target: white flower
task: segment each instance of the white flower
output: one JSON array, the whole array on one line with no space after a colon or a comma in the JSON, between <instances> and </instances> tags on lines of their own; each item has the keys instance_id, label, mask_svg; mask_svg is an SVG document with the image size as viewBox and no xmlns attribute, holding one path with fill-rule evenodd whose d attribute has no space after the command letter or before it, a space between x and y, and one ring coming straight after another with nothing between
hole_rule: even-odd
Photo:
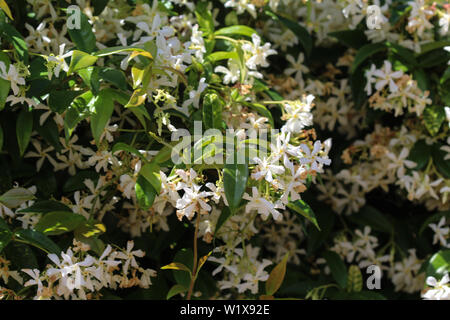
<instances>
[{"instance_id":1,"label":"white flower","mask_svg":"<svg viewBox=\"0 0 450 320\"><path fill-rule=\"evenodd\" d=\"M69 66L65 60L65 58L72 56L73 52L74 51L70 51L64 54L65 48L65 44L61 44L59 47L59 54L55 56L51 55L47 57L48 63L48 78L51 80L53 73L58 79L61 69L66 72L69 70Z\"/></svg>"},{"instance_id":2,"label":"white flower","mask_svg":"<svg viewBox=\"0 0 450 320\"><path fill-rule=\"evenodd\" d=\"M134 244L135 243L131 240L127 242L127 247L126 252L118 252L116 256L116 258L120 259L125 260L125 262L123 266L123 271L126 276L128 274L128 270L130 265L134 268L138 268L139 267L135 259L135 257L143 257L146 253L141 250L136 250L132 251Z\"/></svg>"},{"instance_id":3,"label":"white flower","mask_svg":"<svg viewBox=\"0 0 450 320\"><path fill-rule=\"evenodd\" d=\"M445 217L442 217L439 222L438 224L429 224L429 227L434 231L433 244L436 244L438 241L442 246L447 247L447 242L446 237L448 237L450 231L450 227L444 227L446 223L446 221Z\"/></svg>"},{"instance_id":4,"label":"white flower","mask_svg":"<svg viewBox=\"0 0 450 320\"><path fill-rule=\"evenodd\" d=\"M378 91L382 89L387 85L389 85L389 89L391 93L397 92L398 91L398 87L395 83L393 79L397 79L402 77L403 76L403 72L401 71L397 71L393 72L392 69L392 65L389 60L385 60L383 68L380 70L374 70L373 75L379 78L376 82L375 86Z\"/></svg>"},{"instance_id":5,"label":"white flower","mask_svg":"<svg viewBox=\"0 0 450 320\"><path fill-rule=\"evenodd\" d=\"M212 192L200 191L201 186L193 184L192 188L182 188L185 192L182 198L177 200L176 206L177 210L177 218L181 221L183 216L186 216L190 221L196 212L202 213L211 211L211 206L207 204L207 200L206 198L212 195Z\"/></svg>"},{"instance_id":6,"label":"white flower","mask_svg":"<svg viewBox=\"0 0 450 320\"><path fill-rule=\"evenodd\" d=\"M198 109L200 107L199 104L201 95L204 90L209 86L206 82L205 84L206 79L205 78L201 78L197 90L193 90L189 92L189 99L188 99L183 103L183 107L186 107L192 104L194 105L194 107Z\"/></svg>"},{"instance_id":7,"label":"white flower","mask_svg":"<svg viewBox=\"0 0 450 320\"><path fill-rule=\"evenodd\" d=\"M303 73L305 73L309 72L309 69L303 64L304 60L304 54L301 52L298 57L296 61L293 56L289 54L285 57L288 61L293 66L286 69L285 69L284 73L289 76L294 74L295 72L295 79L298 83L303 81L303 76L302 78Z\"/></svg>"},{"instance_id":8,"label":"white flower","mask_svg":"<svg viewBox=\"0 0 450 320\"><path fill-rule=\"evenodd\" d=\"M404 176L405 172L405 166L410 169L416 167L417 164L413 161L407 160L407 158L409 154L409 149L405 147L405 149L404 147L398 156L396 156L393 152L389 152L386 156L392 161L388 166L387 169L392 170L396 170L396 173L398 178L402 178Z\"/></svg>"},{"instance_id":9,"label":"white flower","mask_svg":"<svg viewBox=\"0 0 450 320\"><path fill-rule=\"evenodd\" d=\"M4 62L0 61L0 78L2 78L5 80L10 82L14 95L16 95L19 93L19 89L18 85L25 85L25 79L21 77L17 71L17 70L13 64L11 64L10 63L8 73L6 70L6 66Z\"/></svg>"},{"instance_id":10,"label":"white flower","mask_svg":"<svg viewBox=\"0 0 450 320\"><path fill-rule=\"evenodd\" d=\"M433 287L433 289L429 289L421 296L426 300L450 300L450 288L448 284L450 280L449 274L447 272L442 278L439 282L433 277L431 276L426 279L426 281L427 285Z\"/></svg>"},{"instance_id":11,"label":"white flower","mask_svg":"<svg viewBox=\"0 0 450 320\"><path fill-rule=\"evenodd\" d=\"M285 124L283 125L282 130L287 132L296 133L300 132L304 128L313 125L313 116L311 112L312 104L315 97L313 95L309 95L304 97L301 101L299 100L292 102L284 104L285 113L283 117L284 120L287 120Z\"/></svg>"},{"instance_id":12,"label":"white flower","mask_svg":"<svg viewBox=\"0 0 450 320\"><path fill-rule=\"evenodd\" d=\"M227 0L225 4L223 5L226 7L236 8L237 10L237 14L241 14L247 11L252 15L252 17L256 19L257 15L256 10L254 3L253 5L251 0Z\"/></svg>"},{"instance_id":13,"label":"white flower","mask_svg":"<svg viewBox=\"0 0 450 320\"><path fill-rule=\"evenodd\" d=\"M255 209L261 215L265 221L271 213L275 220L282 220L282 214L276 210L274 204L266 199L260 196L257 188L252 186L252 197L246 193L244 194L243 199L250 201L246 204L245 211L247 214Z\"/></svg>"},{"instance_id":14,"label":"white flower","mask_svg":"<svg viewBox=\"0 0 450 320\"><path fill-rule=\"evenodd\" d=\"M229 60L228 61L228 70L226 67L222 66L217 66L214 71L214 72L218 73L222 73L224 74L223 81L224 84L232 84L238 81L240 76L240 71L238 63L235 60L231 59Z\"/></svg>"},{"instance_id":15,"label":"white flower","mask_svg":"<svg viewBox=\"0 0 450 320\"><path fill-rule=\"evenodd\" d=\"M303 152L303 154L301 158L300 159L300 163L303 164L308 164L310 165L310 169L319 172L321 171L321 166L324 165L330 165L331 161L328 157L319 156L320 152L322 148L322 145L320 141L316 141L314 144L313 151L311 152L309 147L305 144L301 144L300 147Z\"/></svg>"},{"instance_id":16,"label":"white flower","mask_svg":"<svg viewBox=\"0 0 450 320\"><path fill-rule=\"evenodd\" d=\"M257 165L257 166L254 173L252 173L251 177L256 180L260 180L262 178L269 182L273 182L273 174L278 175L283 174L285 170L283 166L275 165L271 164L268 160L269 159L265 158L262 160L257 157L256 156L253 160Z\"/></svg>"},{"instance_id":17,"label":"white flower","mask_svg":"<svg viewBox=\"0 0 450 320\"><path fill-rule=\"evenodd\" d=\"M260 46L261 42L261 39L256 33L252 35L252 39L253 43L246 43L242 45L242 49L251 55L246 62L247 67L250 69L256 69L259 64L262 67L267 67L270 65L266 59L269 55L277 54L276 50L270 49L271 44L269 43L264 44L264 46Z\"/></svg>"}]
</instances>

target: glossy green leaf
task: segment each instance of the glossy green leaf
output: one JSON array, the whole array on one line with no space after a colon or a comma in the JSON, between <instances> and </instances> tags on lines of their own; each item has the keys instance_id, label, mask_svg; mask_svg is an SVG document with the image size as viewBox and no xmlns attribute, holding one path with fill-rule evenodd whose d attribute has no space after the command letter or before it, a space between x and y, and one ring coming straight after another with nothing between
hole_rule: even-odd
<instances>
[{"instance_id":1,"label":"glossy green leaf","mask_svg":"<svg viewBox=\"0 0 450 320\"><path fill-rule=\"evenodd\" d=\"M91 121L90 123L93 136L97 145L100 143L100 138L107 124L111 117L114 110L114 96L111 89L103 89L94 99L92 106L93 112L91 115Z\"/></svg>"},{"instance_id":2,"label":"glossy green leaf","mask_svg":"<svg viewBox=\"0 0 450 320\"><path fill-rule=\"evenodd\" d=\"M347 285L347 269L345 263L337 253L332 251L328 251L323 254L323 256L327 263L331 271L331 273L333 277L337 283L341 288L345 289Z\"/></svg>"},{"instance_id":3,"label":"glossy green leaf","mask_svg":"<svg viewBox=\"0 0 450 320\"><path fill-rule=\"evenodd\" d=\"M16 135L19 148L20 155L23 156L28 145L30 141L33 127L33 115L30 111L23 109L19 114L16 125Z\"/></svg>"},{"instance_id":4,"label":"glossy green leaf","mask_svg":"<svg viewBox=\"0 0 450 320\"><path fill-rule=\"evenodd\" d=\"M203 123L205 127L205 130L210 129L220 129L222 125L222 107L223 103L219 97L216 93L208 93L204 96L203 103L202 111L203 117Z\"/></svg>"},{"instance_id":5,"label":"glossy green leaf","mask_svg":"<svg viewBox=\"0 0 450 320\"><path fill-rule=\"evenodd\" d=\"M248 163L241 164L238 158L238 152L233 152L227 159L224 168L223 172L224 176L224 189L226 198L228 202L230 208L232 212L239 207L243 195L246 189L248 176L249 174Z\"/></svg>"},{"instance_id":6,"label":"glossy green leaf","mask_svg":"<svg viewBox=\"0 0 450 320\"><path fill-rule=\"evenodd\" d=\"M34 196L32 192L27 189L23 188L14 188L1 195L0 198L0 202L4 205L9 208L14 208L18 207L25 202L34 199Z\"/></svg>"},{"instance_id":7,"label":"glossy green leaf","mask_svg":"<svg viewBox=\"0 0 450 320\"><path fill-rule=\"evenodd\" d=\"M426 272L427 276L432 276L440 280L445 274L450 272L450 249L443 249L433 255L429 260L426 268Z\"/></svg>"},{"instance_id":8,"label":"glossy green leaf","mask_svg":"<svg viewBox=\"0 0 450 320\"><path fill-rule=\"evenodd\" d=\"M78 49L84 52L89 53L95 52L97 48L96 45L96 38L93 32L92 27L86 15L80 12L79 14L81 19L80 24L80 28L68 28L68 32L71 39L75 44ZM70 19L70 13L67 18ZM78 13L73 13L76 14Z\"/></svg>"},{"instance_id":9,"label":"glossy green leaf","mask_svg":"<svg viewBox=\"0 0 450 320\"><path fill-rule=\"evenodd\" d=\"M418 165L412 169L414 170L422 170L428 163L432 153L432 146L427 144L426 144L425 140L418 140L410 151L408 158L408 160L415 162Z\"/></svg>"},{"instance_id":10,"label":"glossy green leaf","mask_svg":"<svg viewBox=\"0 0 450 320\"><path fill-rule=\"evenodd\" d=\"M387 48L385 44L381 43L372 43L366 45L362 47L358 50L353 62L351 69L352 74L363 62L364 62L369 58L375 54L384 50Z\"/></svg>"},{"instance_id":11,"label":"glossy green leaf","mask_svg":"<svg viewBox=\"0 0 450 320\"><path fill-rule=\"evenodd\" d=\"M84 69L95 64L98 59L98 57L97 56L93 56L89 54L82 51L76 50L74 50L72 55L70 64L69 66L69 70L67 71L67 75L69 75L74 72Z\"/></svg>"},{"instance_id":12,"label":"glossy green leaf","mask_svg":"<svg viewBox=\"0 0 450 320\"><path fill-rule=\"evenodd\" d=\"M18 212L25 213L39 213L43 214L54 211L63 211L72 212L72 210L67 206L60 202L52 200L42 200L36 202L30 206L26 208L18 210Z\"/></svg>"},{"instance_id":13,"label":"glossy green leaf","mask_svg":"<svg viewBox=\"0 0 450 320\"><path fill-rule=\"evenodd\" d=\"M304 201L302 199L298 199L298 200L288 203L287 207L297 213L300 214L310 221L314 224L319 231L321 229L320 228L315 215L313 211L309 205Z\"/></svg>"},{"instance_id":14,"label":"glossy green leaf","mask_svg":"<svg viewBox=\"0 0 450 320\"><path fill-rule=\"evenodd\" d=\"M444 159L447 155L446 151L441 150L442 145L438 143L437 143L433 145L432 153L433 161L437 169L442 175L448 179L450 179L450 161Z\"/></svg>"},{"instance_id":15,"label":"glossy green leaf","mask_svg":"<svg viewBox=\"0 0 450 320\"><path fill-rule=\"evenodd\" d=\"M158 194L150 182L145 178L141 175L139 175L138 179L137 179L135 187L136 197L138 203L141 208L145 209L149 209L152 205L153 204L155 199Z\"/></svg>"},{"instance_id":16,"label":"glossy green leaf","mask_svg":"<svg viewBox=\"0 0 450 320\"><path fill-rule=\"evenodd\" d=\"M274 18L278 20L285 26L292 31L299 40L306 54L306 56L310 56L312 51L313 45L313 40L307 29L298 23L294 21L284 17L276 13L267 10L266 13L267 13Z\"/></svg>"},{"instance_id":17,"label":"glossy green leaf","mask_svg":"<svg viewBox=\"0 0 450 320\"><path fill-rule=\"evenodd\" d=\"M237 25L233 26L227 27L217 30L214 34L217 35L221 35L225 36L234 35L244 35L242 36L252 37L253 34L257 34L257 33L254 29L244 25Z\"/></svg>"},{"instance_id":18,"label":"glossy green leaf","mask_svg":"<svg viewBox=\"0 0 450 320\"><path fill-rule=\"evenodd\" d=\"M58 245L57 245L49 238L45 235L38 231L30 229L22 229L14 233L14 237L19 241L27 243L36 247L48 253L60 254L61 250Z\"/></svg>"},{"instance_id":19,"label":"glossy green leaf","mask_svg":"<svg viewBox=\"0 0 450 320\"><path fill-rule=\"evenodd\" d=\"M81 215L72 212L64 211L57 211L55 212L50 212L42 216L38 223L35 225L35 230L47 235L58 235L69 232L74 230L84 222L85 218Z\"/></svg>"}]
</instances>

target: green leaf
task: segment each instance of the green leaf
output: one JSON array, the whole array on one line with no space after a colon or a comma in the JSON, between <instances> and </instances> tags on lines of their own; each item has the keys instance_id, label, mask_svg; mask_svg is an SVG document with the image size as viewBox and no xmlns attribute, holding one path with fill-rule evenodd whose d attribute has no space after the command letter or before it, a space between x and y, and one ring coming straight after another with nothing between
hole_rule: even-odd
<instances>
[{"instance_id":1,"label":"green leaf","mask_svg":"<svg viewBox=\"0 0 450 320\"><path fill-rule=\"evenodd\" d=\"M75 44L79 50L89 53L93 52L97 49L96 44L96 39L91 26L88 19L86 15L80 12L81 23L80 24L80 28L68 28L68 32L71 39ZM69 14L68 18L71 16Z\"/></svg>"},{"instance_id":2,"label":"green leaf","mask_svg":"<svg viewBox=\"0 0 450 320\"><path fill-rule=\"evenodd\" d=\"M368 40L366 36L362 30L354 29L356 30L346 30L334 32L329 33L328 35L335 38L339 40L339 42L349 47L353 48L358 49L362 46L368 42Z\"/></svg>"},{"instance_id":3,"label":"green leaf","mask_svg":"<svg viewBox=\"0 0 450 320\"><path fill-rule=\"evenodd\" d=\"M316 228L320 231L320 228L314 213L310 206L304 201L300 199L297 200L289 203L288 203L287 207L297 213L300 214L313 223Z\"/></svg>"},{"instance_id":4,"label":"green leaf","mask_svg":"<svg viewBox=\"0 0 450 320\"><path fill-rule=\"evenodd\" d=\"M266 13L267 13L274 18L279 20L280 22L294 33L303 47L305 52L307 56L310 56L312 51L313 45L313 40L307 29L296 22L286 18L282 16L267 10Z\"/></svg>"},{"instance_id":5,"label":"green leaf","mask_svg":"<svg viewBox=\"0 0 450 320\"><path fill-rule=\"evenodd\" d=\"M11 20L15 20L14 19L10 10L10 9L5 1L6 0L0 0L0 7L7 15Z\"/></svg>"},{"instance_id":6,"label":"green leaf","mask_svg":"<svg viewBox=\"0 0 450 320\"><path fill-rule=\"evenodd\" d=\"M426 144L425 140L418 140L410 151L408 158L408 160L415 162L418 165L412 169L415 170L422 170L428 163L431 156L432 150L432 146L427 144Z\"/></svg>"},{"instance_id":7,"label":"green leaf","mask_svg":"<svg viewBox=\"0 0 450 320\"><path fill-rule=\"evenodd\" d=\"M88 91L76 97L69 106L65 115L64 119L64 123L65 135L66 141L70 141L69 140L78 123L85 119L90 115L89 106L93 103L94 99L94 94L90 91Z\"/></svg>"},{"instance_id":8,"label":"green leaf","mask_svg":"<svg viewBox=\"0 0 450 320\"><path fill-rule=\"evenodd\" d=\"M363 282L361 271L357 265L351 265L349 268L348 272L347 285L347 291L350 292L359 292L362 290Z\"/></svg>"},{"instance_id":9,"label":"green leaf","mask_svg":"<svg viewBox=\"0 0 450 320\"><path fill-rule=\"evenodd\" d=\"M347 285L347 269L345 263L337 253L332 251L326 251L323 255L323 256L327 263L331 271L331 273L333 277L341 288L345 289Z\"/></svg>"},{"instance_id":10,"label":"green leaf","mask_svg":"<svg viewBox=\"0 0 450 320\"><path fill-rule=\"evenodd\" d=\"M287 261L288 261L289 253L286 253L280 263L276 265L272 271L271 272L268 279L265 284L266 290L266 295L271 296L275 294L281 286L285 277Z\"/></svg>"},{"instance_id":11,"label":"green leaf","mask_svg":"<svg viewBox=\"0 0 450 320\"><path fill-rule=\"evenodd\" d=\"M14 208L18 207L23 203L30 200L34 199L34 196L32 192L27 189L23 188L14 188L1 195L0 198L0 202L4 205L9 208Z\"/></svg>"},{"instance_id":12,"label":"green leaf","mask_svg":"<svg viewBox=\"0 0 450 320\"><path fill-rule=\"evenodd\" d=\"M125 75L123 71L110 68L102 68L99 73L99 78L114 85L118 88L125 91L128 89L128 83Z\"/></svg>"},{"instance_id":13,"label":"green leaf","mask_svg":"<svg viewBox=\"0 0 450 320\"><path fill-rule=\"evenodd\" d=\"M220 129L222 125L222 105L223 105L222 101L216 93L208 93L204 96L203 103L202 111L203 117L203 123L205 127L205 130L210 129Z\"/></svg>"},{"instance_id":14,"label":"green leaf","mask_svg":"<svg viewBox=\"0 0 450 320\"><path fill-rule=\"evenodd\" d=\"M238 55L236 51L226 52L228 51L217 51L208 55L206 58L208 61L215 62L219 61L224 60L232 59L239 60L239 59Z\"/></svg>"},{"instance_id":15,"label":"green leaf","mask_svg":"<svg viewBox=\"0 0 450 320\"><path fill-rule=\"evenodd\" d=\"M134 46L130 47L120 46L114 46L116 47L111 47L100 50L92 54L98 57L102 57L106 56L120 53L125 52L135 52L133 51L142 52L146 52L146 50L140 47Z\"/></svg>"},{"instance_id":16,"label":"green leaf","mask_svg":"<svg viewBox=\"0 0 450 320\"><path fill-rule=\"evenodd\" d=\"M72 212L72 210L68 207L62 203L57 201L51 200L43 200L35 203L29 207L28 207L24 209L18 210L18 212L23 213L39 213L43 214L54 211L63 211Z\"/></svg>"},{"instance_id":17,"label":"green leaf","mask_svg":"<svg viewBox=\"0 0 450 320\"><path fill-rule=\"evenodd\" d=\"M10 260L14 269L19 270L26 268L31 269L38 269L39 265L35 254L32 249L29 245L18 242L13 241L6 247L4 251L8 260Z\"/></svg>"},{"instance_id":18,"label":"green leaf","mask_svg":"<svg viewBox=\"0 0 450 320\"><path fill-rule=\"evenodd\" d=\"M74 230L86 220L82 215L71 212L65 211L56 211L54 212L50 212L42 216L38 223L35 225L35 230L47 235L58 235L69 232Z\"/></svg>"},{"instance_id":19,"label":"green leaf","mask_svg":"<svg viewBox=\"0 0 450 320\"><path fill-rule=\"evenodd\" d=\"M238 153L243 151L235 152L228 157L223 171L224 177L224 189L226 198L228 202L230 208L232 212L238 208L247 185L247 181L249 173L248 164L246 160L244 164L238 164ZM233 162L230 165L229 162Z\"/></svg>"},{"instance_id":20,"label":"green leaf","mask_svg":"<svg viewBox=\"0 0 450 320\"><path fill-rule=\"evenodd\" d=\"M382 232L389 233L389 234L394 232L394 227L390 221L385 217L387 216L383 214L375 208L371 206L367 205L362 208L359 213L350 216L348 219L354 223L358 224L361 226L370 226L374 230Z\"/></svg>"},{"instance_id":21,"label":"green leaf","mask_svg":"<svg viewBox=\"0 0 450 320\"><path fill-rule=\"evenodd\" d=\"M135 190L137 201L140 207L144 209L149 209L152 205L158 193L156 191L153 187L151 183L141 175L140 174L136 182L135 189Z\"/></svg>"},{"instance_id":22,"label":"green leaf","mask_svg":"<svg viewBox=\"0 0 450 320\"><path fill-rule=\"evenodd\" d=\"M92 6L94 7L94 15L97 16L101 14L108 4L109 0L96 0L92 2Z\"/></svg>"},{"instance_id":23,"label":"green leaf","mask_svg":"<svg viewBox=\"0 0 450 320\"><path fill-rule=\"evenodd\" d=\"M183 248L177 252L173 260L176 266L180 268L179 270L170 268L173 270L173 275L176 281L176 283L184 286L189 287L192 275L193 263L193 253L191 249Z\"/></svg>"},{"instance_id":24,"label":"green leaf","mask_svg":"<svg viewBox=\"0 0 450 320\"><path fill-rule=\"evenodd\" d=\"M160 268L163 270L171 269L174 270L185 271L191 274L191 270L188 267L181 263L177 262L173 262L169 264L162 267Z\"/></svg>"},{"instance_id":25,"label":"green leaf","mask_svg":"<svg viewBox=\"0 0 450 320\"><path fill-rule=\"evenodd\" d=\"M58 245L57 245L49 238L45 235L40 232L34 230L28 229L22 229L14 233L14 237L18 240L27 243L36 247L48 253L60 254L61 250Z\"/></svg>"},{"instance_id":26,"label":"green leaf","mask_svg":"<svg viewBox=\"0 0 450 320\"><path fill-rule=\"evenodd\" d=\"M113 147L111 151L114 154L119 151L125 151L135 155L142 159L145 159L145 157L135 148L125 143L121 142L117 142Z\"/></svg>"},{"instance_id":27,"label":"green leaf","mask_svg":"<svg viewBox=\"0 0 450 320\"><path fill-rule=\"evenodd\" d=\"M270 111L264 105L256 103L246 103L245 105L257 112L261 115L267 118L269 122L273 129L275 126L273 117Z\"/></svg>"},{"instance_id":28,"label":"green leaf","mask_svg":"<svg viewBox=\"0 0 450 320\"><path fill-rule=\"evenodd\" d=\"M114 96L112 89L103 89L94 99L92 106L93 112L91 115L91 128L93 136L97 145L99 145L100 141L100 137L105 129L106 125L110 119L114 110Z\"/></svg>"},{"instance_id":29,"label":"green leaf","mask_svg":"<svg viewBox=\"0 0 450 320\"><path fill-rule=\"evenodd\" d=\"M210 10L208 10L208 2L199 2L196 4L195 13L196 17L199 25L205 36L207 36L213 33L215 28L214 25L214 20L213 18Z\"/></svg>"},{"instance_id":30,"label":"green leaf","mask_svg":"<svg viewBox=\"0 0 450 320\"><path fill-rule=\"evenodd\" d=\"M0 111L4 109L6 101L7 98L10 90L11 85L10 82L2 78L0 78ZM10 62L9 56L5 53L4 52L0 52L0 62L4 62L7 71L9 70Z\"/></svg>"},{"instance_id":31,"label":"green leaf","mask_svg":"<svg viewBox=\"0 0 450 320\"><path fill-rule=\"evenodd\" d=\"M433 161L438 171L444 176L449 179L450 177L450 161L448 160L444 160L447 154L445 151L439 149L443 146L439 143L437 143L433 145L432 155L433 159Z\"/></svg>"},{"instance_id":32,"label":"green leaf","mask_svg":"<svg viewBox=\"0 0 450 320\"><path fill-rule=\"evenodd\" d=\"M257 33L254 29L244 25L234 25L236 26L225 27L216 31L214 34L215 35L227 36L232 35L241 35L249 37L252 37L253 34L257 34Z\"/></svg>"},{"instance_id":33,"label":"green leaf","mask_svg":"<svg viewBox=\"0 0 450 320\"><path fill-rule=\"evenodd\" d=\"M443 249L445 250L441 250L432 256L428 262L427 266L426 271L427 276L432 276L440 280L445 274L450 272L450 249Z\"/></svg>"},{"instance_id":34,"label":"green leaf","mask_svg":"<svg viewBox=\"0 0 450 320\"><path fill-rule=\"evenodd\" d=\"M429 42L421 46L421 51L420 55L422 55L427 52L438 49L443 48L447 46L450 46L450 41L448 40L441 40L443 41L439 41Z\"/></svg>"},{"instance_id":35,"label":"green leaf","mask_svg":"<svg viewBox=\"0 0 450 320\"><path fill-rule=\"evenodd\" d=\"M8 243L12 240L13 234L6 223L1 217L0 219L0 253L2 252L4 248L8 245Z\"/></svg>"},{"instance_id":36,"label":"green leaf","mask_svg":"<svg viewBox=\"0 0 450 320\"><path fill-rule=\"evenodd\" d=\"M420 63L419 64L416 58L415 59L414 51L404 47L397 44L388 42L389 43L386 43L387 46L397 59L409 67L410 69L415 67L419 65L422 67L424 66Z\"/></svg>"},{"instance_id":37,"label":"green leaf","mask_svg":"<svg viewBox=\"0 0 450 320\"><path fill-rule=\"evenodd\" d=\"M84 243L85 244L89 245L90 249L100 256L103 252L105 248L104 242L97 237L103 234L106 230L105 226L99 222L94 221L90 221L82 224L75 229L74 232L75 239Z\"/></svg>"},{"instance_id":38,"label":"green leaf","mask_svg":"<svg viewBox=\"0 0 450 320\"><path fill-rule=\"evenodd\" d=\"M372 43L364 46L359 49L354 59L351 69L351 73L352 73L364 62L369 58L375 54L384 50L388 47L383 43Z\"/></svg>"},{"instance_id":39,"label":"green leaf","mask_svg":"<svg viewBox=\"0 0 450 320\"><path fill-rule=\"evenodd\" d=\"M426 107L423 113L423 118L425 126L432 136L434 136L438 133L441 126L444 121L445 121L446 117L444 107L435 105L431 106Z\"/></svg>"},{"instance_id":40,"label":"green leaf","mask_svg":"<svg viewBox=\"0 0 450 320\"><path fill-rule=\"evenodd\" d=\"M28 49L27 44L23 37L11 24L5 23L3 18L4 16L3 12L0 11L0 35L3 34L6 40L7 40L12 44L18 55L21 61L28 65L29 59Z\"/></svg>"},{"instance_id":41,"label":"green leaf","mask_svg":"<svg viewBox=\"0 0 450 320\"><path fill-rule=\"evenodd\" d=\"M140 175L142 175L152 186L159 195L161 188L160 169L160 165L152 161L151 163L148 163L143 166L142 167L140 171Z\"/></svg>"},{"instance_id":42,"label":"green leaf","mask_svg":"<svg viewBox=\"0 0 450 320\"><path fill-rule=\"evenodd\" d=\"M67 75L69 75L74 72L84 69L95 64L98 59L98 57L97 56L93 56L84 52L78 50L74 50L72 55L70 64L69 69L67 73Z\"/></svg>"},{"instance_id":43,"label":"green leaf","mask_svg":"<svg viewBox=\"0 0 450 320\"><path fill-rule=\"evenodd\" d=\"M232 214L231 210L227 207L224 207L217 221L216 226L214 233L214 236L216 236L218 232L221 228L232 215Z\"/></svg>"},{"instance_id":44,"label":"green leaf","mask_svg":"<svg viewBox=\"0 0 450 320\"><path fill-rule=\"evenodd\" d=\"M182 285L178 284L176 284L170 289L166 297L167 301L168 300L174 296L188 291L188 289Z\"/></svg>"},{"instance_id":45,"label":"green leaf","mask_svg":"<svg viewBox=\"0 0 450 320\"><path fill-rule=\"evenodd\" d=\"M32 131L33 127L33 115L30 111L23 109L19 114L17 119L16 130L16 135L19 148L20 156L24 156L23 155L30 141Z\"/></svg>"},{"instance_id":46,"label":"green leaf","mask_svg":"<svg viewBox=\"0 0 450 320\"><path fill-rule=\"evenodd\" d=\"M63 91L51 91L49 95L49 101L48 99L49 107L52 111L59 113L60 114L61 114L72 104L75 98L81 95L80 91L65 90Z\"/></svg>"}]
</instances>

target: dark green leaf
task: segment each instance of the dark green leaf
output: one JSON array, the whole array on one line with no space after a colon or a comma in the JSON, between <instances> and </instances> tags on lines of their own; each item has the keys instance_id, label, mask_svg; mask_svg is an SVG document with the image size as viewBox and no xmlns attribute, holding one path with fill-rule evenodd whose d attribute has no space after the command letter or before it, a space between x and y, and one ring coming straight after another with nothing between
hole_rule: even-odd
<instances>
[{"instance_id":1,"label":"dark green leaf","mask_svg":"<svg viewBox=\"0 0 450 320\"><path fill-rule=\"evenodd\" d=\"M32 131L33 127L33 115L30 111L23 109L19 114L17 121L16 128L16 135L20 154L22 157L30 141Z\"/></svg>"},{"instance_id":2,"label":"dark green leaf","mask_svg":"<svg viewBox=\"0 0 450 320\"><path fill-rule=\"evenodd\" d=\"M82 224L86 220L82 215L67 211L56 211L54 212L50 212L42 216L41 218L35 227L35 230L47 235L58 235L72 231Z\"/></svg>"},{"instance_id":3,"label":"dark green leaf","mask_svg":"<svg viewBox=\"0 0 450 320\"><path fill-rule=\"evenodd\" d=\"M85 14L80 12L81 18L80 28L68 28L68 32L71 39L75 44L79 50L89 53L95 52L97 48L96 45L96 39L91 26L88 19ZM71 15L68 15L68 19L70 19ZM73 13L76 14L78 13Z\"/></svg>"},{"instance_id":4,"label":"dark green leaf","mask_svg":"<svg viewBox=\"0 0 450 320\"><path fill-rule=\"evenodd\" d=\"M329 267L331 271L333 277L341 288L345 289L347 285L347 269L345 263L337 253L332 251L328 251L323 254L324 259L326 260Z\"/></svg>"},{"instance_id":5,"label":"dark green leaf","mask_svg":"<svg viewBox=\"0 0 450 320\"><path fill-rule=\"evenodd\" d=\"M34 230L28 229L25 229L14 232L14 237L21 241L29 244L49 253L61 254L61 250L52 240L45 235L40 232Z\"/></svg>"}]
</instances>

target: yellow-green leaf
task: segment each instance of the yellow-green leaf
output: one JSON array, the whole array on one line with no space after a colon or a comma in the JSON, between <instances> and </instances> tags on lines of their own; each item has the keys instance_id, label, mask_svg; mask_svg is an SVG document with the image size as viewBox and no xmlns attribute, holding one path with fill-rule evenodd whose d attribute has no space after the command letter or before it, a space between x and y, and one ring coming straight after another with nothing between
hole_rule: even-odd
<instances>
[{"instance_id":1,"label":"yellow-green leaf","mask_svg":"<svg viewBox=\"0 0 450 320\"><path fill-rule=\"evenodd\" d=\"M272 270L266 283L266 295L268 296L272 296L277 292L281 285L284 279L286 270L286 266L289 255L290 254L286 253L281 262Z\"/></svg>"},{"instance_id":2,"label":"yellow-green leaf","mask_svg":"<svg viewBox=\"0 0 450 320\"><path fill-rule=\"evenodd\" d=\"M170 269L174 270L185 271L192 275L191 271L188 267L181 263L175 262L173 262L169 264L160 268L163 270Z\"/></svg>"},{"instance_id":3,"label":"yellow-green leaf","mask_svg":"<svg viewBox=\"0 0 450 320\"><path fill-rule=\"evenodd\" d=\"M0 0L0 7L8 16L11 20L15 20L14 19L10 10L10 9L5 1L6 0Z\"/></svg>"}]
</instances>

